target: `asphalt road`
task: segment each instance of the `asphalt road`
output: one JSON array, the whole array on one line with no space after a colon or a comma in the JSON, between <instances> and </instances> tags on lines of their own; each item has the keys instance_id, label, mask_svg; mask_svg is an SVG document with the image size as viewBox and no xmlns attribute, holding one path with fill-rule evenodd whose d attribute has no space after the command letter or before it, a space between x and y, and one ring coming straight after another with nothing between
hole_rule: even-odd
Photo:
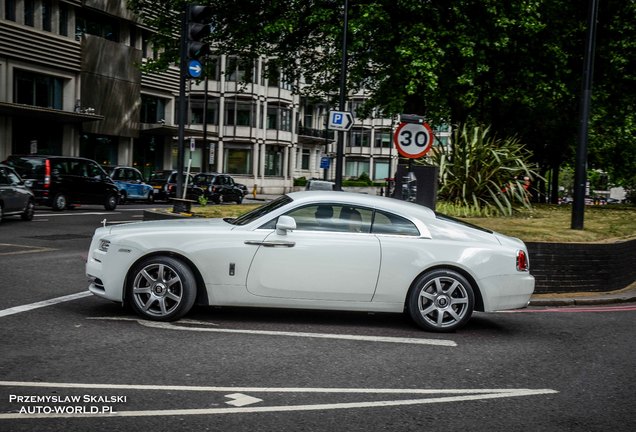
<instances>
[{"instance_id":1,"label":"asphalt road","mask_svg":"<svg viewBox=\"0 0 636 432\"><path fill-rule=\"evenodd\" d=\"M478 314L458 333L436 334L421 332L400 315L214 308L198 308L179 322L164 324L145 322L115 304L87 295L83 260L93 231L106 218L106 224L141 220L142 205L128 204L111 213L95 206L57 214L40 207L33 222L6 220L0 224L0 431L13 431L416 431L488 430L493 431L636 431L636 391L635 304L578 308L531 308L518 312Z\"/></svg>"}]
</instances>

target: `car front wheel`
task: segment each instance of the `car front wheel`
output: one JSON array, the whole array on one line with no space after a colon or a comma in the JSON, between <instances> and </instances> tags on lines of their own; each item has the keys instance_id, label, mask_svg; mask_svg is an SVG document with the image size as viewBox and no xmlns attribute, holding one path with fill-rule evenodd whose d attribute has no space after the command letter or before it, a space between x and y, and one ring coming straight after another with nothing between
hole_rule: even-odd
<instances>
[{"instance_id":1,"label":"car front wheel","mask_svg":"<svg viewBox=\"0 0 636 432\"><path fill-rule=\"evenodd\" d=\"M466 278L456 271L440 269L425 273L416 280L408 296L407 303L408 313L415 323L425 330L437 332L450 332L461 328L471 317L474 307L474 293L473 288Z\"/></svg>"},{"instance_id":2,"label":"car front wheel","mask_svg":"<svg viewBox=\"0 0 636 432\"><path fill-rule=\"evenodd\" d=\"M109 194L106 198L106 199L104 203L104 208L109 211L115 210L117 206L118 202L118 196L115 194Z\"/></svg>"},{"instance_id":3,"label":"car front wheel","mask_svg":"<svg viewBox=\"0 0 636 432\"><path fill-rule=\"evenodd\" d=\"M187 313L193 306L196 296L196 280L192 271L185 263L178 259L166 256L155 256L142 261L134 268L129 277L130 284L127 291L127 298L134 311L145 318L158 321L170 321L178 319Z\"/></svg>"},{"instance_id":4,"label":"car front wheel","mask_svg":"<svg viewBox=\"0 0 636 432\"><path fill-rule=\"evenodd\" d=\"M21 215L21 219L25 221L30 221L33 219L35 206L33 201L31 200L30 199L24 211Z\"/></svg>"}]
</instances>

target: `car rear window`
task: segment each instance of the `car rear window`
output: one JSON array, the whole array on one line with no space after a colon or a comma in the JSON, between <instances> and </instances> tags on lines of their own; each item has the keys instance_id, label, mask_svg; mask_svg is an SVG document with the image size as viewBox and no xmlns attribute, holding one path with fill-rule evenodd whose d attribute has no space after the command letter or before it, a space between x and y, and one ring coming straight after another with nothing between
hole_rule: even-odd
<instances>
[{"instance_id":1,"label":"car rear window","mask_svg":"<svg viewBox=\"0 0 636 432\"><path fill-rule=\"evenodd\" d=\"M21 177L29 179L38 178L44 175L44 158L22 157L14 157L10 156L7 162L11 166L16 170Z\"/></svg>"}]
</instances>

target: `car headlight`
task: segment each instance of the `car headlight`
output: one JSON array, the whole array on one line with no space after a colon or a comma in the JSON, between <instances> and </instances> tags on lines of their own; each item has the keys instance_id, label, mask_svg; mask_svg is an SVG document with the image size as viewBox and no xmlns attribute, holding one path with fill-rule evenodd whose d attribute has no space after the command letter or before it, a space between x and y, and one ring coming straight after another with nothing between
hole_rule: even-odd
<instances>
[{"instance_id":1,"label":"car headlight","mask_svg":"<svg viewBox=\"0 0 636 432\"><path fill-rule=\"evenodd\" d=\"M98 249L103 252L108 252L108 250L110 246L110 241L108 240L101 239L99 242Z\"/></svg>"}]
</instances>

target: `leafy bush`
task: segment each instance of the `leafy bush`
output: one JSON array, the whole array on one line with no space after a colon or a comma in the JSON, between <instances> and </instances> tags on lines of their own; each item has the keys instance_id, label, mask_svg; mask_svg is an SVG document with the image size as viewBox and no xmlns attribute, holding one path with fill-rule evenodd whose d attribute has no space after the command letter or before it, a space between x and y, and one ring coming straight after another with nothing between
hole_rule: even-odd
<instances>
[{"instance_id":1,"label":"leafy bush","mask_svg":"<svg viewBox=\"0 0 636 432\"><path fill-rule=\"evenodd\" d=\"M293 183L295 187L296 186L306 186L307 182L307 179L304 177L298 177L300 178L295 178Z\"/></svg>"},{"instance_id":2,"label":"leafy bush","mask_svg":"<svg viewBox=\"0 0 636 432\"><path fill-rule=\"evenodd\" d=\"M516 205L531 208L528 187L525 178L530 182L540 177L536 171L536 166L530 162L530 152L515 138L500 139L489 136L489 127L465 124L455 128L449 146L435 146L431 159L439 168L439 183L438 198L453 205L466 208L470 212L498 213L504 215L511 215Z\"/></svg>"}]
</instances>

